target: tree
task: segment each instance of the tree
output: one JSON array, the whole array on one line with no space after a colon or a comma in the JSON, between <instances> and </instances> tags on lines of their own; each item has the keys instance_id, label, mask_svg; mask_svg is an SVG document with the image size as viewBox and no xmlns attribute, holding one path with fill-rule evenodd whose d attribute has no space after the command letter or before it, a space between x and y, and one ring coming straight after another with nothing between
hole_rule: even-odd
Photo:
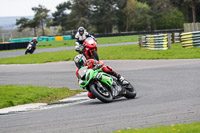
<instances>
[{"instance_id":1,"label":"tree","mask_svg":"<svg viewBox=\"0 0 200 133\"><path fill-rule=\"evenodd\" d=\"M151 21L152 18L150 14L151 13L151 9L150 8L146 3L142 3L135 0L128 0L126 4L126 8L125 6L124 11L126 18L126 31L141 30L148 30L150 29Z\"/></svg>"},{"instance_id":2,"label":"tree","mask_svg":"<svg viewBox=\"0 0 200 133\"><path fill-rule=\"evenodd\" d=\"M72 27L70 28L76 29L81 26L86 27L87 27L87 30L90 25L89 21L90 17L90 0L73 0L71 9L71 13L70 13L68 21L69 22L68 24Z\"/></svg>"},{"instance_id":3,"label":"tree","mask_svg":"<svg viewBox=\"0 0 200 133\"><path fill-rule=\"evenodd\" d=\"M37 28L39 24L37 23L38 22L33 19L31 20L27 18L23 17L21 18L16 20L16 25L19 26L18 29L19 32L22 32L24 29L29 28L33 28L34 30L34 35L37 36Z\"/></svg>"},{"instance_id":4,"label":"tree","mask_svg":"<svg viewBox=\"0 0 200 133\"><path fill-rule=\"evenodd\" d=\"M117 0L117 5L118 9L117 7L117 13L116 14L118 19L117 24L118 32L125 31L126 30L125 19L126 21L126 16L124 10L124 9L126 6L127 0Z\"/></svg>"},{"instance_id":5,"label":"tree","mask_svg":"<svg viewBox=\"0 0 200 133\"><path fill-rule=\"evenodd\" d=\"M200 5L200 0L171 0L172 4L179 10L183 13L187 22L196 22L197 18L200 17L200 13L198 13Z\"/></svg>"},{"instance_id":6,"label":"tree","mask_svg":"<svg viewBox=\"0 0 200 133\"><path fill-rule=\"evenodd\" d=\"M136 7L136 13L135 20L136 24L135 22L136 27L135 25L135 30L140 30L138 31L145 30L150 30L152 18L151 14L151 10L150 8L146 3L136 2L135 9Z\"/></svg>"},{"instance_id":7,"label":"tree","mask_svg":"<svg viewBox=\"0 0 200 133\"><path fill-rule=\"evenodd\" d=\"M57 6L56 5L57 12L56 10L53 14L52 12L53 20L53 21L52 25L55 26L61 26L62 30L61 28L62 31L67 29L68 26L69 28L68 22L69 18L68 20L69 13L67 13L67 10L71 9L71 5L72 5L70 1L62 3Z\"/></svg>"},{"instance_id":8,"label":"tree","mask_svg":"<svg viewBox=\"0 0 200 133\"><path fill-rule=\"evenodd\" d=\"M162 12L167 12L173 9L174 8L171 2L169 1L171 0L138 0L138 1L143 3L147 3L151 9L151 13L150 15L152 16L151 23L151 28L152 30L156 30L157 28L157 24L158 26L156 19L157 19L164 13Z\"/></svg>"},{"instance_id":9,"label":"tree","mask_svg":"<svg viewBox=\"0 0 200 133\"><path fill-rule=\"evenodd\" d=\"M136 14L136 7L135 9L136 1L134 0L128 0L126 4L126 6L124 10L126 17L126 31L127 31L131 28L128 28L132 25L133 26L132 24L134 23L134 19L133 19Z\"/></svg>"},{"instance_id":10,"label":"tree","mask_svg":"<svg viewBox=\"0 0 200 133\"><path fill-rule=\"evenodd\" d=\"M33 7L32 9L35 13L34 18L35 22L36 20L38 24L39 23L42 28L43 37L45 34L44 28L46 24L47 25L48 25L50 21L50 18L48 18L48 14L50 10L46 9L44 6L40 5L37 7Z\"/></svg>"},{"instance_id":11,"label":"tree","mask_svg":"<svg viewBox=\"0 0 200 133\"><path fill-rule=\"evenodd\" d=\"M184 17L183 13L177 10L178 9L174 9L172 10L171 10L167 12L163 12L161 16L160 17L156 19L157 27L157 29L173 29L182 28L183 26L184 21Z\"/></svg>"},{"instance_id":12,"label":"tree","mask_svg":"<svg viewBox=\"0 0 200 133\"><path fill-rule=\"evenodd\" d=\"M196 6L199 2L200 4L200 0L184 0L185 4L190 6L192 9L192 13L193 23L197 22L196 21Z\"/></svg>"},{"instance_id":13,"label":"tree","mask_svg":"<svg viewBox=\"0 0 200 133\"><path fill-rule=\"evenodd\" d=\"M19 26L18 29L19 33L20 32L24 29L30 26L28 24L30 20L27 18L23 17L21 18L16 20L16 25Z\"/></svg>"},{"instance_id":14,"label":"tree","mask_svg":"<svg viewBox=\"0 0 200 133\"><path fill-rule=\"evenodd\" d=\"M117 25L118 21L117 14L118 5L117 4L117 0L101 0L95 1L97 0L92 0L92 7L91 12L92 22L91 22L96 28L97 32L104 33L108 33L112 32L113 28Z\"/></svg>"},{"instance_id":15,"label":"tree","mask_svg":"<svg viewBox=\"0 0 200 133\"><path fill-rule=\"evenodd\" d=\"M34 36L37 36L37 28L39 24L37 20L33 19L31 20L29 20L28 24L28 28L29 27L34 29Z\"/></svg>"}]
</instances>

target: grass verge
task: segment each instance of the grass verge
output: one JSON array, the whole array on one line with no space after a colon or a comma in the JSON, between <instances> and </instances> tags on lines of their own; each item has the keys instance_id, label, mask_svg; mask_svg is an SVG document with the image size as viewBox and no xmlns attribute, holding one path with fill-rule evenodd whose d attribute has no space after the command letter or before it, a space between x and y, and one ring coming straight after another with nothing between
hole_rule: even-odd
<instances>
[{"instance_id":1,"label":"grass verge","mask_svg":"<svg viewBox=\"0 0 200 133\"><path fill-rule=\"evenodd\" d=\"M3 108L17 105L31 103L45 102L46 103L52 102L68 97L72 96L81 92L82 92L81 90L77 90L73 91L68 89L69 88L59 88L43 87L39 87L30 85L26 86L21 86L8 85L4 86L0 86L0 108Z\"/></svg>"},{"instance_id":2,"label":"grass verge","mask_svg":"<svg viewBox=\"0 0 200 133\"><path fill-rule=\"evenodd\" d=\"M128 60L135 59L195 59L200 58L200 48L193 48L185 49L187 48L182 48L180 43L175 43L177 44L172 44L172 48L168 50L141 50L138 45L127 45L104 47L99 47L98 49L98 53L101 60L121 60L130 59ZM77 53L75 50L68 50L70 51L65 51L51 52L34 54L15 57L3 58L0 59L0 64L23 64L42 63L60 61L66 61L73 60Z\"/></svg>"},{"instance_id":3,"label":"grass verge","mask_svg":"<svg viewBox=\"0 0 200 133\"><path fill-rule=\"evenodd\" d=\"M200 122L196 122L198 123L181 124L174 125L172 124L169 126L165 126L153 127L138 129L134 128L136 129L133 129L129 128L125 130L119 130L115 133L199 133L200 129Z\"/></svg>"}]
</instances>

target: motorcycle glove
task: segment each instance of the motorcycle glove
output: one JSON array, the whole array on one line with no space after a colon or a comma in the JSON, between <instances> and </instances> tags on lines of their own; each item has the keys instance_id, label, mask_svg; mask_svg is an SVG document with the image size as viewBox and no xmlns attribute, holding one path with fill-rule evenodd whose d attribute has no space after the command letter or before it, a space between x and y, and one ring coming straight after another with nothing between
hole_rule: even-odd
<instances>
[{"instance_id":1,"label":"motorcycle glove","mask_svg":"<svg viewBox=\"0 0 200 133\"><path fill-rule=\"evenodd\" d=\"M96 70L102 67L102 64L98 64L92 69L95 70Z\"/></svg>"}]
</instances>

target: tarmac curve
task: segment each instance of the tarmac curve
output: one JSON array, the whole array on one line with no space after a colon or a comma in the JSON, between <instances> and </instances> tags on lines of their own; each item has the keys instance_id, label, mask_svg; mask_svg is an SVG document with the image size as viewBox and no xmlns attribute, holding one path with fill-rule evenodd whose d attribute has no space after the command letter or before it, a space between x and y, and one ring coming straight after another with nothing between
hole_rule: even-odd
<instances>
[{"instance_id":1,"label":"tarmac curve","mask_svg":"<svg viewBox=\"0 0 200 133\"><path fill-rule=\"evenodd\" d=\"M129 127L133 129L158 125L165 125L194 122L200 122L200 85L199 81L200 73L200 59L183 59L181 60L118 60L104 61L105 65L109 65L111 66L133 84L137 90L137 95L136 99L129 100L122 98L113 102L108 104L104 104L98 100L87 100L74 104L66 104L60 105L54 108L34 110L25 112L21 112L13 114L4 115L0 115L0 133L42 133L46 132L51 133L64 133L68 132L73 133L86 133L113 132L118 130L125 129ZM72 61L67 62L62 62L39 64L13 65L0 65L0 85L12 84L23 85L31 84L41 86L64 87L68 87L71 89L80 89L77 84L75 74L74 72L76 69Z\"/></svg>"}]
</instances>

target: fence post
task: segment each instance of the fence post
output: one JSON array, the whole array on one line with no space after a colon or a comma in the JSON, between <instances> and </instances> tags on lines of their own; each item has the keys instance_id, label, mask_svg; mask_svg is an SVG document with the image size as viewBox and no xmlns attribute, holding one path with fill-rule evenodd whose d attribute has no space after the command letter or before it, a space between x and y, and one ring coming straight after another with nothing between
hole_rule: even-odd
<instances>
[{"instance_id":1,"label":"fence post","mask_svg":"<svg viewBox=\"0 0 200 133\"><path fill-rule=\"evenodd\" d=\"M176 41L176 34L174 33L172 33L172 43L175 43Z\"/></svg>"},{"instance_id":2,"label":"fence post","mask_svg":"<svg viewBox=\"0 0 200 133\"><path fill-rule=\"evenodd\" d=\"M141 36L139 36L139 44L140 48L143 47L143 37Z\"/></svg>"},{"instance_id":3,"label":"fence post","mask_svg":"<svg viewBox=\"0 0 200 133\"><path fill-rule=\"evenodd\" d=\"M171 34L168 34L168 42L167 45L169 50L171 47L171 41L172 37L171 39Z\"/></svg>"}]
</instances>

